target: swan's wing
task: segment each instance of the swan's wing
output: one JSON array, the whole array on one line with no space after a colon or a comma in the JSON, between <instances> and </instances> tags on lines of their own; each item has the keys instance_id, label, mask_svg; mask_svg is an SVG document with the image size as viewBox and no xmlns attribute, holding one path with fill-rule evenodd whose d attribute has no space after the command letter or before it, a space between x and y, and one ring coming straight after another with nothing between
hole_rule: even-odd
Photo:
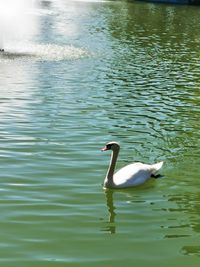
<instances>
[{"instance_id":1,"label":"swan's wing","mask_svg":"<svg viewBox=\"0 0 200 267\"><path fill-rule=\"evenodd\" d=\"M121 169L114 174L114 184L117 186L123 187L127 187L134 186L142 184L151 177L151 165L141 163L137 162L139 163L134 163L126 166Z\"/></svg>"}]
</instances>

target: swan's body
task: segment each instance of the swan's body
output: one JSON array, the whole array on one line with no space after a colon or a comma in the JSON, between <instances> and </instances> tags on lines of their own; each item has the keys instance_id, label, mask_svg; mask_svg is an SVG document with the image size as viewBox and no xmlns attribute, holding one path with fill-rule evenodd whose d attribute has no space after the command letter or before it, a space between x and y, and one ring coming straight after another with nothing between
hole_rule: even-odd
<instances>
[{"instance_id":1,"label":"swan's body","mask_svg":"<svg viewBox=\"0 0 200 267\"><path fill-rule=\"evenodd\" d=\"M158 170L162 167L163 163L164 162L160 162L155 164L144 164L139 162L130 164L122 168L115 173L114 172L118 155L119 153L120 147L118 143L114 142L109 142L101 151L112 150L111 160L110 163L106 177L104 181L104 187L107 188L124 188L137 186L143 184L153 176L157 173Z\"/></svg>"}]
</instances>

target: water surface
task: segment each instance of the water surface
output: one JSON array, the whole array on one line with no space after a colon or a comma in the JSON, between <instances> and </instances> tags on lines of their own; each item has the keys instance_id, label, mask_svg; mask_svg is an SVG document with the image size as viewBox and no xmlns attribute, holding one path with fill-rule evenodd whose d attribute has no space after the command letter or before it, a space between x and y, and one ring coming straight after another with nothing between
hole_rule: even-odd
<instances>
[{"instance_id":1,"label":"water surface","mask_svg":"<svg viewBox=\"0 0 200 267\"><path fill-rule=\"evenodd\" d=\"M200 15L199 7L150 4L132 1L80 1L44 1L35 14L40 20L40 30L30 43L19 42L7 45L7 51L0 55L0 165L1 172L0 203L1 221L0 266L95 266L157 266L199 266L200 246L200 222L199 137L200 123L199 119ZM151 181L144 186L128 190L104 191L102 185L109 159L109 153L101 153L100 149L108 141L119 141L122 147L118 167L139 160L146 162L165 161L162 172L164 178Z\"/></svg>"}]
</instances>

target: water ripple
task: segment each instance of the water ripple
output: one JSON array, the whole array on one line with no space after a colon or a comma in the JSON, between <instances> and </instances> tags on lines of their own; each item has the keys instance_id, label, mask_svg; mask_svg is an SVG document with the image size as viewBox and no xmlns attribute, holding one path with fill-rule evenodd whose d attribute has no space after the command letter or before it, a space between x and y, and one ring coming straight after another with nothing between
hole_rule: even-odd
<instances>
[{"instance_id":1,"label":"water ripple","mask_svg":"<svg viewBox=\"0 0 200 267\"><path fill-rule=\"evenodd\" d=\"M133 266L133 262L139 266L155 266L156 261L160 267L164 260L172 266L196 264L194 256L199 256L199 169L199 45L197 41L199 34L199 12L197 8L156 5L123 1L80 1L68 1L67 4L61 1L44 1L45 11L38 14L45 17L43 35L39 37L47 43L29 44L24 47L11 47L7 54L0 54L0 162L1 179L0 194L1 227L0 260L1 266L50 266L70 265L83 266ZM136 160L151 162L164 159L163 179L152 180L144 186L126 191L102 191L102 183L109 161L110 155L101 153L100 148L109 140L117 140L122 144L117 168Z\"/></svg>"}]
</instances>

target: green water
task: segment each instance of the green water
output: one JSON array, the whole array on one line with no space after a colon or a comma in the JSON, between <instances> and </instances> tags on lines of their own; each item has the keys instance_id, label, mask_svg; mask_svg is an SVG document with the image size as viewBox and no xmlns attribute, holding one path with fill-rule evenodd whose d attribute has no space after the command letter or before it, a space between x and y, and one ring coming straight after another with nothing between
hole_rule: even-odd
<instances>
[{"instance_id":1,"label":"green water","mask_svg":"<svg viewBox=\"0 0 200 267\"><path fill-rule=\"evenodd\" d=\"M197 267L200 263L200 200L199 153L200 122L199 117L200 77L200 7L149 4L131 1L88 1L70 1L44 2L37 14L40 19L41 29L30 48L34 50L34 56L17 51L0 55L0 224L1 231L0 246L0 266L4 267L85 266L138 266L143 267L168 266ZM145 185L134 189L118 191L103 191L102 184L108 165L110 154L99 152L106 142L115 140L121 143L121 151L118 163L118 168L133 161L152 162L162 160L166 161L162 170L164 178L150 181Z\"/></svg>"}]
</instances>

